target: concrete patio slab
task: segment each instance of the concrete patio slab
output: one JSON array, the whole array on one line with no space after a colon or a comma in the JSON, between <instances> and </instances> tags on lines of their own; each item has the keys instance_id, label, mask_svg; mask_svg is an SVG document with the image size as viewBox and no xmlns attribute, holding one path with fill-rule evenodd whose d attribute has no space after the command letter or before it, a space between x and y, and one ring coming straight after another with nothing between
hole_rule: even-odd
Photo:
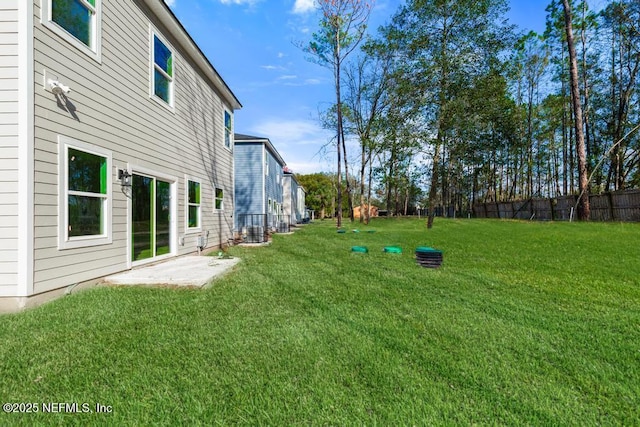
<instances>
[{"instance_id":1,"label":"concrete patio slab","mask_svg":"<svg viewBox=\"0 0 640 427\"><path fill-rule=\"evenodd\" d=\"M184 256L159 263L135 268L131 270L106 277L102 283L109 285L161 285L195 287L202 287L229 271L239 262L241 258L220 258L209 256Z\"/></svg>"}]
</instances>

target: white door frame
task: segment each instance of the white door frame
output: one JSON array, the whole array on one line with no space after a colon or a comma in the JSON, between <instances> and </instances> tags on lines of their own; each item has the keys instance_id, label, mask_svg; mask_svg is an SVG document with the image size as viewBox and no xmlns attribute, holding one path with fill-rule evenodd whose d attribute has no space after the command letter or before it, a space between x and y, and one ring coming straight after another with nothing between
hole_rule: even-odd
<instances>
[{"instance_id":1,"label":"white door frame","mask_svg":"<svg viewBox=\"0 0 640 427\"><path fill-rule=\"evenodd\" d=\"M170 183L170 195L171 199L170 214L170 253L134 262L132 258L132 194L127 199L127 265L129 269L136 266L172 257L177 254L178 240L177 219L178 207L177 209L178 197L177 185L179 181L177 177L140 166L127 164L127 169L131 175L136 174L162 180Z\"/></svg>"}]
</instances>

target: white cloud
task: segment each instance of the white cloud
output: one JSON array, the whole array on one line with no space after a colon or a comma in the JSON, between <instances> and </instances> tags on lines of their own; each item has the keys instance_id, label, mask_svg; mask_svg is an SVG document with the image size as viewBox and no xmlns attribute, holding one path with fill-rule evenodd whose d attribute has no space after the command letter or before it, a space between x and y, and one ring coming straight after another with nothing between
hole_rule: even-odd
<instances>
[{"instance_id":1,"label":"white cloud","mask_svg":"<svg viewBox=\"0 0 640 427\"><path fill-rule=\"evenodd\" d=\"M297 14L303 14L314 11L315 9L315 4L314 0L295 0L295 2L292 13Z\"/></svg>"},{"instance_id":2,"label":"white cloud","mask_svg":"<svg viewBox=\"0 0 640 427\"><path fill-rule=\"evenodd\" d=\"M331 172L335 170L335 166L332 161L331 161L327 160L320 160L316 162L300 162L296 161L292 162L287 162L287 166L296 174L309 174L321 172Z\"/></svg>"},{"instance_id":3,"label":"white cloud","mask_svg":"<svg viewBox=\"0 0 640 427\"><path fill-rule=\"evenodd\" d=\"M325 132L316 121L310 120L285 120L277 118L270 118L264 120L253 126L252 131L269 138L276 146L295 145L301 144L305 145L314 144L318 139L319 133ZM323 139L322 143L327 142Z\"/></svg>"},{"instance_id":4,"label":"white cloud","mask_svg":"<svg viewBox=\"0 0 640 427\"><path fill-rule=\"evenodd\" d=\"M278 118L268 118L251 127L250 134L268 137L283 158L286 163L295 173L304 174L331 170L333 163L332 159L326 159L321 149L331 141L331 132L321 128L318 122L312 119L304 120L291 119L285 120Z\"/></svg>"},{"instance_id":5,"label":"white cloud","mask_svg":"<svg viewBox=\"0 0 640 427\"><path fill-rule=\"evenodd\" d=\"M293 80L297 79L297 76L295 75L283 75L279 77L278 76L278 80Z\"/></svg>"},{"instance_id":6,"label":"white cloud","mask_svg":"<svg viewBox=\"0 0 640 427\"><path fill-rule=\"evenodd\" d=\"M223 4L228 4L243 5L247 5L252 6L261 1L262 0L218 0Z\"/></svg>"},{"instance_id":7,"label":"white cloud","mask_svg":"<svg viewBox=\"0 0 640 427\"><path fill-rule=\"evenodd\" d=\"M164 0L166 4L170 7L174 7L176 3L176 0Z\"/></svg>"}]
</instances>

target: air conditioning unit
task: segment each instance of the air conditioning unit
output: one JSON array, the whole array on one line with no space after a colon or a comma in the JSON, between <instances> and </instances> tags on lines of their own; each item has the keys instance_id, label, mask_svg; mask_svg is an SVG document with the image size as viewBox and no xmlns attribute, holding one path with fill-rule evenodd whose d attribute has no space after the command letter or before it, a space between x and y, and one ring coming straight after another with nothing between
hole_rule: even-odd
<instances>
[{"instance_id":1,"label":"air conditioning unit","mask_svg":"<svg viewBox=\"0 0 640 427\"><path fill-rule=\"evenodd\" d=\"M287 223L288 222L282 221L278 223L277 230L278 233L288 233L289 231L289 224Z\"/></svg>"},{"instance_id":2,"label":"air conditioning unit","mask_svg":"<svg viewBox=\"0 0 640 427\"><path fill-rule=\"evenodd\" d=\"M260 226L247 226L247 232L245 240L248 243L264 243L264 227Z\"/></svg>"}]
</instances>

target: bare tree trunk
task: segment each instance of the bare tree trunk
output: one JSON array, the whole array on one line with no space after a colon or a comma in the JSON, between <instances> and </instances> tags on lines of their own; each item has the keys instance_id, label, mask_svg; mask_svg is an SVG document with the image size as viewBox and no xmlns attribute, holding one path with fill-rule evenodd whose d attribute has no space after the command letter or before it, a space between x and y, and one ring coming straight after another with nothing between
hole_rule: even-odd
<instances>
[{"instance_id":1,"label":"bare tree trunk","mask_svg":"<svg viewBox=\"0 0 640 427\"><path fill-rule=\"evenodd\" d=\"M365 187L365 178L366 162L367 158L366 153L366 144L362 142L361 147L361 157L360 180L360 223L365 223L365 193L364 195Z\"/></svg>"},{"instance_id":2,"label":"bare tree trunk","mask_svg":"<svg viewBox=\"0 0 640 427\"><path fill-rule=\"evenodd\" d=\"M408 208L408 204L410 192L409 187L407 187L405 193L404 213L404 216L407 216Z\"/></svg>"},{"instance_id":3,"label":"bare tree trunk","mask_svg":"<svg viewBox=\"0 0 640 427\"><path fill-rule=\"evenodd\" d=\"M367 197L366 202L367 206L366 213L366 218L365 223L368 225L370 221L371 209L371 198L372 178L373 180L372 173L373 168L372 163L373 159L372 158L372 154L370 150L369 155L369 168L368 175L369 173L368 180Z\"/></svg>"},{"instance_id":4,"label":"bare tree trunk","mask_svg":"<svg viewBox=\"0 0 640 427\"><path fill-rule=\"evenodd\" d=\"M336 176L337 182L337 198L336 202L337 206L333 212L336 213L337 222L336 224L338 228L342 226L342 189L341 162L341 151L338 139L337 146L337 178Z\"/></svg>"},{"instance_id":5,"label":"bare tree trunk","mask_svg":"<svg viewBox=\"0 0 640 427\"><path fill-rule=\"evenodd\" d=\"M438 171L439 169L440 147L441 143L440 142L442 136L440 134L440 129L438 135L436 139L436 144L433 158L431 182L428 200L429 200L429 212L427 222L427 228L432 229L435 216L435 206L437 198L439 177Z\"/></svg>"},{"instance_id":6,"label":"bare tree trunk","mask_svg":"<svg viewBox=\"0 0 640 427\"><path fill-rule=\"evenodd\" d=\"M583 129L583 122L582 109L579 90L577 61L573 35L571 16L571 9L568 0L563 0L565 20L565 25L570 61L570 72L571 92L574 114L574 123L576 138L576 148L578 160L579 186L581 196L578 201L579 205L579 218L582 220L589 220L590 216L590 210L588 186L588 174L586 162L586 156L585 143Z\"/></svg>"},{"instance_id":7,"label":"bare tree trunk","mask_svg":"<svg viewBox=\"0 0 640 427\"><path fill-rule=\"evenodd\" d=\"M341 130L342 134L341 140L342 145L343 155L345 170L345 175L347 198L350 222L354 221L353 203L353 199L350 180L349 179L349 172L347 154L345 139L344 134L344 129L342 125L340 125ZM340 114L341 119L342 121L342 114Z\"/></svg>"},{"instance_id":8,"label":"bare tree trunk","mask_svg":"<svg viewBox=\"0 0 640 427\"><path fill-rule=\"evenodd\" d=\"M580 35L581 35L582 55L582 71L584 100L584 114L585 136L585 140L587 160L591 158L592 145L591 138L591 132L589 114L590 116L590 98L587 68L587 43L586 36L587 18L586 14L587 10L587 3L586 1L582 3L582 23Z\"/></svg>"}]
</instances>

